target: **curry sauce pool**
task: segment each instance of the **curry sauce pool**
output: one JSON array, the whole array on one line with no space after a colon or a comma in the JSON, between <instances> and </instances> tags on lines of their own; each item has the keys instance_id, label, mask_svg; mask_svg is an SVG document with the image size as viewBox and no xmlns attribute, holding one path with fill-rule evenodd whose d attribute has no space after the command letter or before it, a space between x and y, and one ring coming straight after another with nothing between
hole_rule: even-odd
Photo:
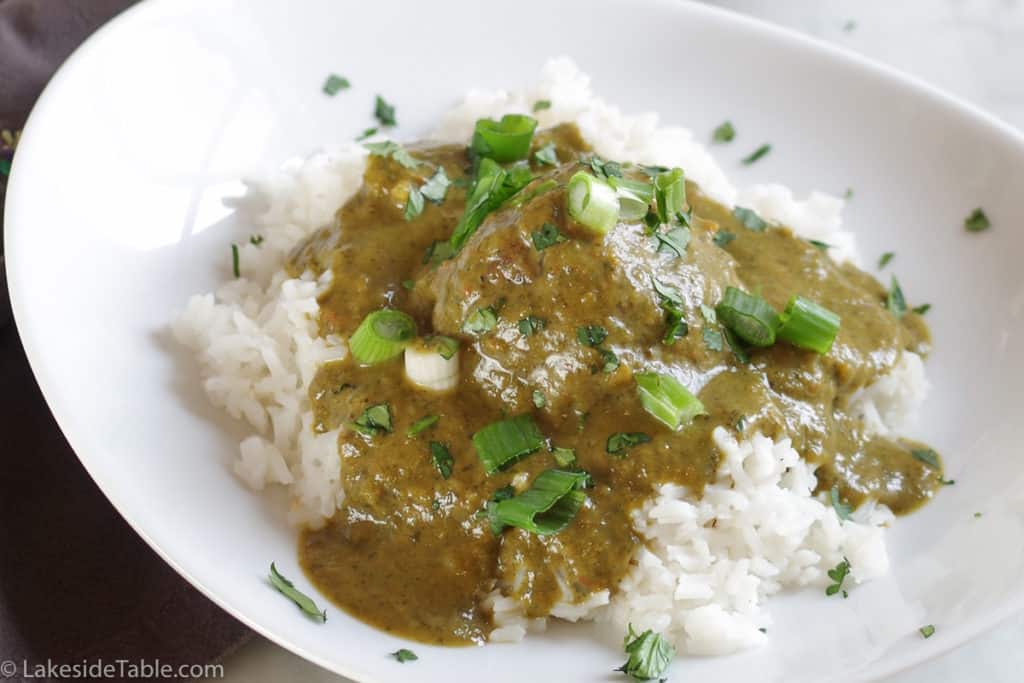
<instances>
[{"instance_id":1,"label":"curry sauce pool","mask_svg":"<svg viewBox=\"0 0 1024 683\"><path fill-rule=\"evenodd\" d=\"M855 505L871 497L902 514L932 497L942 476L899 441L866 435L859 419L845 410L852 395L892 369L904 351L927 352L928 330L913 312L898 318L885 307L886 289L854 266L837 266L823 250L780 226L755 225L688 185L688 242L682 250L666 248L642 220L620 222L606 235L596 234L567 214L569 178L596 161L572 124L539 133L532 145L531 183L519 191L528 199L503 206L487 216L459 253L439 263L430 258L431 246L446 241L465 209L466 189L457 185L437 206L427 202L418 217L406 218L409 191L442 169L453 182L468 177L473 165L465 146L410 146L409 152L420 164L411 169L390 155L371 155L361 191L340 210L337 223L298 246L288 266L296 276L304 271L344 273L320 297L320 329L349 335L366 315L385 306L409 313L421 336L442 335L459 341L460 380L450 392L425 391L407 382L400 357L368 367L350 358L322 366L309 392L319 431L338 429L345 505L324 528L303 534L302 565L319 589L351 613L390 632L432 643L482 642L491 627L481 602L495 588L521 602L528 617L546 616L558 602L580 603L597 591L616 589L641 541L632 528L631 513L663 483L679 483L698 495L717 472L718 456L710 438L716 426L792 438L796 451L821 467L821 486ZM819 354L787 344L736 350L724 339L728 332L701 307L714 307L730 286L756 292L779 311L796 292L839 314L842 323L829 354ZM543 536L515 528L495 536L483 511L497 492L559 466L548 447L571 450L574 466L590 475L586 504L559 534ZM490 476L470 441L473 434L508 416L530 414L548 440L547 447ZM649 370L670 373L697 395L705 412L676 432L653 418L641 403L634 375ZM373 434L348 428L372 405L386 405L394 424ZM677 295L687 333L666 343L665 290ZM430 442L443 444L454 460L450 476L444 477L432 460ZM643 435L620 454L608 444L615 434ZM494 317L490 326L474 334L467 323L483 309ZM414 421L436 414L440 419L422 434L407 434ZM581 342L579 329L599 329L599 343ZM538 163L536 152L553 148L558 164ZM625 165L622 174L643 183L644 171ZM537 244L546 231L556 238Z\"/></svg>"},{"instance_id":2,"label":"curry sauce pool","mask_svg":"<svg viewBox=\"0 0 1024 683\"><path fill-rule=\"evenodd\" d=\"M243 441L234 470L254 488L283 484L291 495L290 517L303 531L298 558L321 595L367 622L408 638L454 645L518 639L542 617L606 620L639 639L649 629L685 654L722 654L763 643L770 616L759 605L778 590L813 585L825 601L836 575L845 581L831 596L886 572L884 526L927 501L941 484L941 462L931 447L897 437L898 414L912 412L924 382L921 358L930 349L927 326L895 293L852 265L853 240L838 228L839 201L813 196L805 202L775 189L739 193L686 135L625 118L577 87L562 87L578 73L563 64L525 103L466 104L446 118L438 143L372 142L370 151L315 157L260 191L252 232L261 238L238 248L241 278L190 302L177 336L198 351L209 398L250 423L255 433ZM521 116L504 129L502 113L529 110L532 98L552 101L523 141ZM492 116L482 143L466 154L476 120Z\"/></svg>"}]
</instances>

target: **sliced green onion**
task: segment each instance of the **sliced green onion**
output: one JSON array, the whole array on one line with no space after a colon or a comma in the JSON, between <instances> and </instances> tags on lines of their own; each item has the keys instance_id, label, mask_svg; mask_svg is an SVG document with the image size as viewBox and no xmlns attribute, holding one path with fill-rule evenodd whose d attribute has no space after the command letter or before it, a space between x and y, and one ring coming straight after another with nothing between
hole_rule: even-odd
<instances>
[{"instance_id":1,"label":"sliced green onion","mask_svg":"<svg viewBox=\"0 0 1024 683\"><path fill-rule=\"evenodd\" d=\"M825 354L830 350L840 327L840 317L831 311L802 296L794 296L790 300L780 318L781 323L777 331L777 336L795 346Z\"/></svg>"},{"instance_id":2,"label":"sliced green onion","mask_svg":"<svg viewBox=\"0 0 1024 683\"><path fill-rule=\"evenodd\" d=\"M579 171L573 175L568 184L567 201L569 214L582 225L595 232L602 234L609 232L618 222L619 214L619 201L616 191L605 182L583 171Z\"/></svg>"},{"instance_id":3,"label":"sliced green onion","mask_svg":"<svg viewBox=\"0 0 1024 683\"><path fill-rule=\"evenodd\" d=\"M618 432L609 436L606 442L606 452L611 455L618 457L625 457L629 448L644 443L651 442L651 437L645 433L641 432Z\"/></svg>"},{"instance_id":4,"label":"sliced green onion","mask_svg":"<svg viewBox=\"0 0 1024 683\"><path fill-rule=\"evenodd\" d=\"M499 122L492 119L479 119L476 123L471 145L471 150L482 157L490 158L502 163L525 159L528 155L532 138L537 125L537 120L529 116L518 114L507 114Z\"/></svg>"},{"instance_id":5,"label":"sliced green onion","mask_svg":"<svg viewBox=\"0 0 1024 683\"><path fill-rule=\"evenodd\" d=\"M416 335L415 321L405 313L391 309L381 309L366 316L349 340L349 347L353 355L358 362L365 365L373 365L398 356Z\"/></svg>"},{"instance_id":6,"label":"sliced green onion","mask_svg":"<svg viewBox=\"0 0 1024 683\"><path fill-rule=\"evenodd\" d=\"M649 372L635 374L635 377L642 406L647 412L674 431L686 424L698 415L707 414L703 404L678 381L672 375Z\"/></svg>"},{"instance_id":7,"label":"sliced green onion","mask_svg":"<svg viewBox=\"0 0 1024 683\"><path fill-rule=\"evenodd\" d=\"M441 392L453 389L457 386L459 378L458 342L450 337L435 336L423 339L406 347L404 354L404 365L406 377L416 386L432 391Z\"/></svg>"},{"instance_id":8,"label":"sliced green onion","mask_svg":"<svg viewBox=\"0 0 1024 683\"><path fill-rule=\"evenodd\" d=\"M392 417L389 403L380 403L368 407L354 422L352 426L361 433L368 436L374 436L392 432Z\"/></svg>"},{"instance_id":9,"label":"sliced green onion","mask_svg":"<svg viewBox=\"0 0 1024 683\"><path fill-rule=\"evenodd\" d=\"M742 340L755 346L766 347L774 344L779 318L774 309L760 297L750 295L734 287L727 287L725 294L716 308L717 318Z\"/></svg>"},{"instance_id":10,"label":"sliced green onion","mask_svg":"<svg viewBox=\"0 0 1024 683\"><path fill-rule=\"evenodd\" d=\"M574 472L552 469L539 474L528 490L514 497L496 503L490 510L493 528L499 529L508 526L517 527L538 535L553 535L565 528L576 515L586 498L584 492L580 490L587 482L589 476L584 472Z\"/></svg>"},{"instance_id":11,"label":"sliced green onion","mask_svg":"<svg viewBox=\"0 0 1024 683\"><path fill-rule=\"evenodd\" d=\"M654 192L658 217L661 223L668 223L678 215L682 213L686 200L686 191L683 171L679 168L674 168L669 171L661 173L654 179Z\"/></svg>"},{"instance_id":12,"label":"sliced green onion","mask_svg":"<svg viewBox=\"0 0 1024 683\"><path fill-rule=\"evenodd\" d=\"M433 464L443 479L447 480L451 475L454 463L454 459L450 452L448 445L444 443L436 441L429 441L429 447Z\"/></svg>"},{"instance_id":13,"label":"sliced green onion","mask_svg":"<svg viewBox=\"0 0 1024 683\"><path fill-rule=\"evenodd\" d=\"M649 209L649 200L645 201L629 190L622 187L615 189L619 202L619 218L624 221L638 221L645 217Z\"/></svg>"},{"instance_id":14,"label":"sliced green onion","mask_svg":"<svg viewBox=\"0 0 1024 683\"><path fill-rule=\"evenodd\" d=\"M533 155L534 161L540 164L553 166L557 166L559 162L556 148L553 142L549 142L537 150Z\"/></svg>"},{"instance_id":15,"label":"sliced green onion","mask_svg":"<svg viewBox=\"0 0 1024 683\"><path fill-rule=\"evenodd\" d=\"M541 448L544 443L544 437L531 416L522 415L490 424L473 434L472 441L487 474L493 474Z\"/></svg>"},{"instance_id":16,"label":"sliced green onion","mask_svg":"<svg viewBox=\"0 0 1024 683\"><path fill-rule=\"evenodd\" d=\"M438 415L428 415L418 420L411 425L406 434L411 437L417 435L430 428L438 422L441 417Z\"/></svg>"},{"instance_id":17,"label":"sliced green onion","mask_svg":"<svg viewBox=\"0 0 1024 683\"><path fill-rule=\"evenodd\" d=\"M490 158L483 158L479 164L476 176L466 201L464 212L452 235L449 240L452 252L458 252L469 238L475 233L486 216L499 207L507 200L532 181L533 177L528 168L513 168L507 171Z\"/></svg>"},{"instance_id":18,"label":"sliced green onion","mask_svg":"<svg viewBox=\"0 0 1024 683\"><path fill-rule=\"evenodd\" d=\"M650 204L654 198L654 194L655 190L653 182L649 180L638 180L622 177L612 177L607 179L609 183L614 189L628 192L644 202L646 204Z\"/></svg>"},{"instance_id":19,"label":"sliced green onion","mask_svg":"<svg viewBox=\"0 0 1024 683\"><path fill-rule=\"evenodd\" d=\"M568 448L554 447L551 452L557 464L561 467L569 467L575 464L576 460L576 454L574 449Z\"/></svg>"},{"instance_id":20,"label":"sliced green onion","mask_svg":"<svg viewBox=\"0 0 1024 683\"><path fill-rule=\"evenodd\" d=\"M326 612L319 609L313 600L303 593L294 587L293 583L282 575L277 571L274 562L270 566L269 581L280 592L287 597L293 602L305 613L321 623L326 621Z\"/></svg>"}]
</instances>

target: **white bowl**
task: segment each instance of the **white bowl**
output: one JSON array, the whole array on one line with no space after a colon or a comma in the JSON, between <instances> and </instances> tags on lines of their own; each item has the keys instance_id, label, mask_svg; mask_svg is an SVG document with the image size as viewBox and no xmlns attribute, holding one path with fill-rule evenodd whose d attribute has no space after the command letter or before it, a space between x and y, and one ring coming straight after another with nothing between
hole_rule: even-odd
<instances>
[{"instance_id":1,"label":"white bowl","mask_svg":"<svg viewBox=\"0 0 1024 683\"><path fill-rule=\"evenodd\" d=\"M594 77L595 90L629 111L654 110L705 135L725 117L737 124L738 139L715 150L737 184L780 180L798 192L856 190L846 217L869 261L885 250L897 252L892 265L912 302L930 302L936 349L927 365L934 388L915 433L941 450L956 483L920 512L898 522L890 536L893 573L839 601L812 590L771 600L771 646L735 657L676 660L671 675L680 680L846 680L882 675L956 646L1020 607L1024 598L1024 458L1018 398L1024 377L1020 348L1023 323L1024 137L979 111L892 71L792 33L700 5L612 0L396 3L151 0L105 26L68 60L41 97L24 132L8 189L6 241L11 296L25 349L56 418L90 474L133 527L178 571L221 606L266 636L314 662L360 681L613 679L622 655L594 641L585 628L559 628L518 645L446 650L414 644L420 661L401 665L385 654L407 644L332 609L326 626L307 621L263 580L270 560L304 585L295 560L295 537L273 505L243 489L224 466L239 430L207 405L188 356L170 341L166 324L192 293L210 290L230 272L229 243L246 237L220 200L237 192L241 175L353 136L372 123L372 96L381 92L397 105L401 136L416 137L466 88L526 85L549 56L567 53ZM978 205L985 208L995 227L983 235L964 232L963 218ZM347 75L354 87L332 99L319 92L328 72ZM747 168L736 161L766 140L775 146L770 156ZM934 622L937 634L925 641L915 627Z\"/></svg>"}]
</instances>

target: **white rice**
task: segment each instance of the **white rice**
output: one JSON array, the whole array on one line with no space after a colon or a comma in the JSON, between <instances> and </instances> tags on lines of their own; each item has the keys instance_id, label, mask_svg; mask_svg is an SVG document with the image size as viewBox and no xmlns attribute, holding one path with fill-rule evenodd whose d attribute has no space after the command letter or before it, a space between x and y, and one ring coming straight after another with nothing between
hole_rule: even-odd
<instances>
[{"instance_id":1,"label":"white rice","mask_svg":"<svg viewBox=\"0 0 1024 683\"><path fill-rule=\"evenodd\" d=\"M885 574L888 564L883 534L893 515L883 506L863 505L849 521L841 521L831 507L813 496L816 483L813 471L784 438L776 443L756 433L740 441L720 427L713 437L723 457L719 475L700 500L679 486L666 485L636 513L635 526L649 543L636 554L635 566L612 597L606 590L591 596L585 604L558 604L552 615L567 620L594 619L624 630L626 624L657 630L673 640L681 652L700 655L725 654L761 644L771 618L763 608L764 598L786 589L826 585L825 572L847 557L856 583ZM332 220L335 210L359 188L367 154L359 145L352 145L288 164L272 177L251 184L239 211L265 241L240 248L243 276L210 294L194 296L173 325L176 337L199 355L204 387L212 403L252 426L253 434L242 441L232 469L255 491L273 483L287 487L292 501L290 518L297 525L320 525L343 501L335 433L313 434L307 391L319 363L345 355L342 339L317 337L317 292L327 281L316 282L309 274L292 280L281 271L290 246ZM761 185L739 191L687 129L659 125L656 114L627 115L592 95L587 77L565 58L548 62L537 85L521 92L468 92L463 102L445 115L433 139L465 142L478 118L530 111L535 100L551 100L552 107L536 114L542 128L572 119L602 157L681 167L711 195L729 205L747 205L769 220L785 223L802 236L829 242L833 259L858 263L855 236L841 228L842 200L817 192L800 201L781 185ZM912 416L928 389L920 357L906 353L894 371L854 397L853 408L874 434L898 429ZM496 593L488 598L497 624L492 641L514 641L545 627L544 619L526 620L517 601Z\"/></svg>"}]
</instances>

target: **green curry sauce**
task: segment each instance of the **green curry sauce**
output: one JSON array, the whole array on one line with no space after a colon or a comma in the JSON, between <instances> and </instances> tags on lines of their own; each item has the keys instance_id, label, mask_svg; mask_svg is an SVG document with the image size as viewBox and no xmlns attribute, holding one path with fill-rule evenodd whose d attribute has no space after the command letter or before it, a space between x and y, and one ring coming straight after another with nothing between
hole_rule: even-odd
<instances>
[{"instance_id":1,"label":"green curry sauce","mask_svg":"<svg viewBox=\"0 0 1024 683\"><path fill-rule=\"evenodd\" d=\"M536 133L533 150L553 141L559 165L532 164L537 179L522 192L527 196L548 179L553 188L491 214L456 256L439 264L423 262L431 243L448 238L463 211L471 163L463 146L410 146L421 165L411 170L389 157L370 156L361 191L338 212L337 221L297 247L289 262L290 273L334 271L333 285L320 297L321 332L349 335L367 314L386 305L413 315L420 332L460 338L461 381L455 390L441 394L416 389L404 378L402 360L361 368L350 359L323 365L310 390L317 431L342 428L338 442L345 504L324 527L302 533L300 560L312 582L337 605L376 627L420 641L453 645L482 642L492 627L484 598L495 588L524 602L528 616L544 616L558 601L580 602L596 591L616 588L641 542L630 524L630 513L662 483L681 483L699 496L719 466L710 433L717 427L788 438L806 460L818 464L819 490L837 488L842 499L856 505L871 497L904 514L934 496L942 471L912 456L916 443L866 437L860 417L847 411L851 395L891 370L904 350L927 353L930 342L927 327L914 312L897 319L885 306L886 291L875 279L851 265L836 265L823 250L780 226L749 230L727 209L688 183L692 239L682 256L661 250L640 223L620 223L606 236L593 235L566 215L566 182L590 152L574 125ZM553 536L538 536L513 527L496 536L480 512L497 490L557 466L552 453L542 450L488 477L469 439L478 429L507 416L531 413L552 446L575 449L577 466L592 475L587 501L568 527ZM830 353L821 355L782 343L750 351L748 363L704 334L720 329L701 315L702 303L713 308L729 285L760 294L779 311L793 294L805 295L841 316L841 327ZM674 433L643 410L632 374L644 369L673 374L698 396L709 413ZM406 221L404 211L410 188L421 186L441 166L454 182L441 204L426 202L421 215ZM680 292L689 333L669 346L663 342L666 321L652 278ZM368 436L348 427L368 406L387 402L395 421L391 433ZM497 326L479 337L462 332L465 319L487 305L497 311ZM618 432L643 432L651 439L614 456L606 451L608 437ZM446 443L455 461L449 479L442 478L432 461L429 441ZM609 333L598 349L578 342L577 327L600 324ZM548 222L566 238L538 251L532 235ZM411 424L430 414L440 416L436 424L416 436L406 435ZM525 335L518 323L529 315L544 321ZM616 353L618 368L607 368L602 350ZM714 240L720 230L736 235L732 241Z\"/></svg>"}]
</instances>

